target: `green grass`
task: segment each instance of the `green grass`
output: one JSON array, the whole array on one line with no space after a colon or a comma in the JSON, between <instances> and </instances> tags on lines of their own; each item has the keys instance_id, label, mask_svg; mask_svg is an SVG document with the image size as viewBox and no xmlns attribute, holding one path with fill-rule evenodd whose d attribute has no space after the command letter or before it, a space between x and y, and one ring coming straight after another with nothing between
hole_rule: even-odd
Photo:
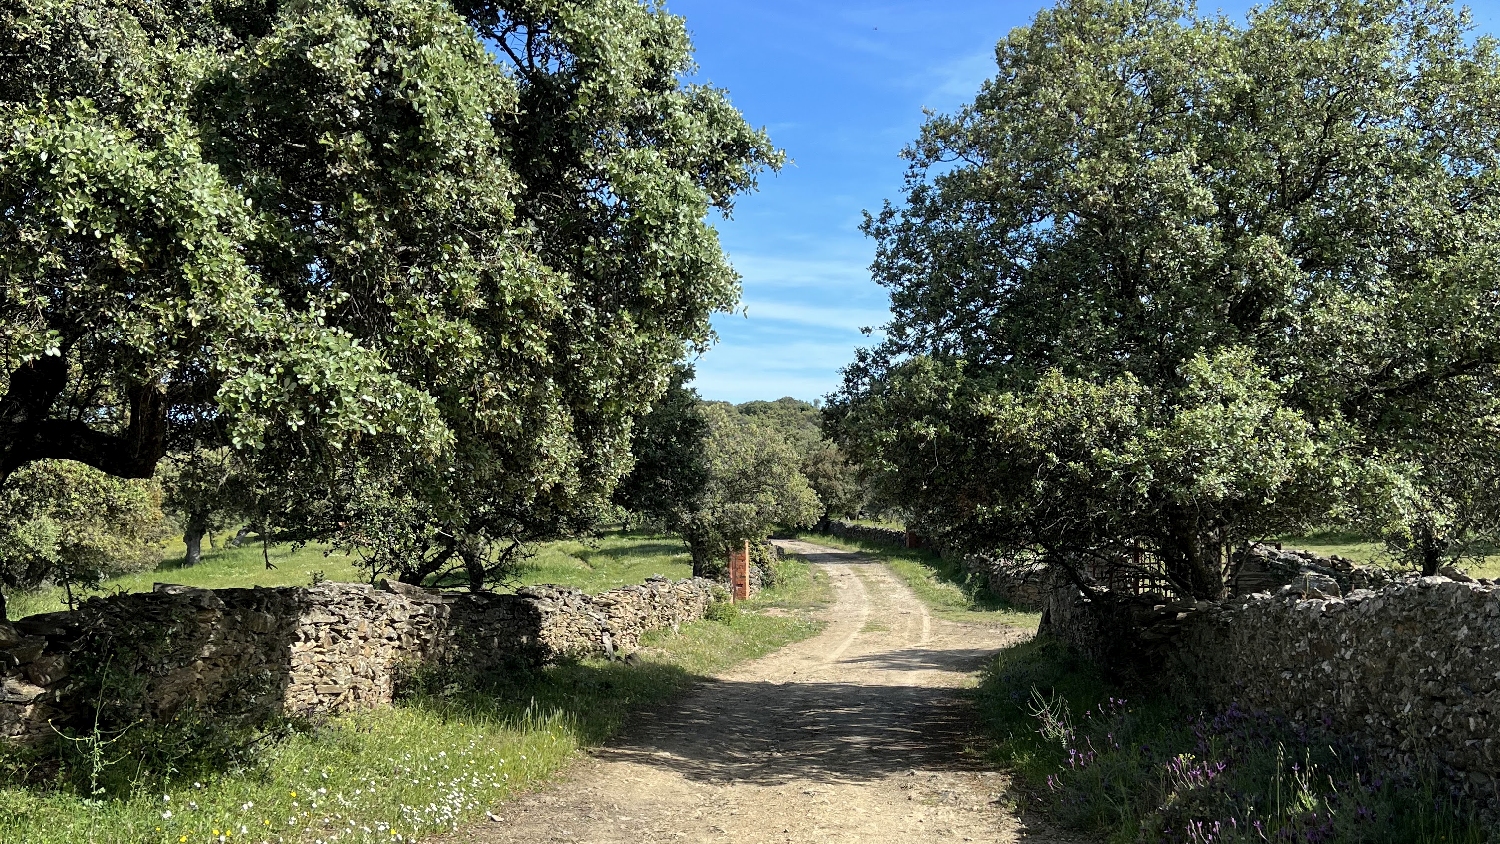
<instances>
[{"instance_id":1,"label":"green grass","mask_svg":"<svg viewBox=\"0 0 1500 844\"><path fill-rule=\"evenodd\" d=\"M542 546L523 565L518 578L520 584L563 584L591 593L596 593L626 585L639 583L652 576L662 575L675 579L690 577L692 573L691 559L683 542L674 537L639 533L610 533L596 539L557 541Z\"/></svg>"},{"instance_id":2,"label":"green grass","mask_svg":"<svg viewBox=\"0 0 1500 844\"><path fill-rule=\"evenodd\" d=\"M417 674L415 693L394 708L343 716L268 736L253 753L209 769L124 776L132 785L90 797L88 787L0 785L0 840L9 844L198 844L233 842L410 842L473 820L518 790L535 786L556 772L578 748L603 742L641 710L666 703L709 675L816 633L822 626L808 612L829 597L828 580L796 560L782 564L782 583L749 602L727 623L704 621L647 634L638 660L615 662L593 660L483 678L440 672ZM614 558L624 570L646 565L652 538L618 538ZM121 766L133 765L128 736L106 754ZM610 578L605 557L594 557L588 582L597 585ZM671 566L671 555L663 555L658 565Z\"/></svg>"},{"instance_id":3,"label":"green grass","mask_svg":"<svg viewBox=\"0 0 1500 844\"><path fill-rule=\"evenodd\" d=\"M261 544L247 544L241 547L206 552L197 566L183 567L181 555L166 560L154 570L127 575L109 580L91 594L151 591L155 582L163 582L205 588L244 588L254 586L307 586L317 576L330 581L363 582L368 580L368 575L356 567L357 558L340 553L327 554L327 546L311 545L298 548L288 545L272 545L267 553L274 569L267 569ZM65 593L59 588L48 588L37 592L8 594L6 598L9 617L18 618L37 613L66 609Z\"/></svg>"},{"instance_id":4,"label":"green grass","mask_svg":"<svg viewBox=\"0 0 1500 844\"><path fill-rule=\"evenodd\" d=\"M366 582L369 574L357 566L358 557L330 550L326 545L271 545L268 556L275 569L267 569L262 547L257 543L205 551L198 566L184 567L180 540L171 551L176 554L153 570L110 579L91 594L150 591L157 581L210 589L309 585L316 577L337 582ZM691 576L691 561L682 542L676 538L639 533L612 532L595 539L567 540L543 544L523 564L514 585L547 583L566 585L593 593L640 582L657 574L679 579ZM7 595L8 613L12 618L66 609L66 595L59 587Z\"/></svg>"},{"instance_id":5,"label":"green grass","mask_svg":"<svg viewBox=\"0 0 1500 844\"><path fill-rule=\"evenodd\" d=\"M881 560L927 604L935 616L949 620L972 623L998 623L1035 628L1040 620L1040 613L1017 610L990 592L970 576L957 560L944 560L937 554L924 550L896 549L886 545L818 534L799 534L798 540L859 552Z\"/></svg>"},{"instance_id":6,"label":"green grass","mask_svg":"<svg viewBox=\"0 0 1500 844\"><path fill-rule=\"evenodd\" d=\"M1452 802L1441 779L1394 780L1377 778L1351 761L1356 756L1320 737L1271 718L1234 709L1206 715L1163 699L1130 700L1056 640L1040 637L1004 650L986 672L974 694L997 760L1016 774L1023 814L1036 812L1054 824L1086 832L1092 838L1118 844L1146 841L1250 842L1273 841L1366 842L1388 844L1477 844L1486 840L1484 830L1462 806Z\"/></svg>"},{"instance_id":7,"label":"green grass","mask_svg":"<svg viewBox=\"0 0 1500 844\"><path fill-rule=\"evenodd\" d=\"M1360 563L1396 568L1399 564L1388 551L1383 542L1371 540L1361 534L1336 530L1323 530L1300 535L1277 537L1270 541L1281 543L1284 548L1308 550L1325 556L1341 556ZM1482 553L1476 557L1464 559L1458 567L1473 577L1500 579L1500 553ZM1490 548L1481 548L1481 552L1489 552Z\"/></svg>"}]
</instances>

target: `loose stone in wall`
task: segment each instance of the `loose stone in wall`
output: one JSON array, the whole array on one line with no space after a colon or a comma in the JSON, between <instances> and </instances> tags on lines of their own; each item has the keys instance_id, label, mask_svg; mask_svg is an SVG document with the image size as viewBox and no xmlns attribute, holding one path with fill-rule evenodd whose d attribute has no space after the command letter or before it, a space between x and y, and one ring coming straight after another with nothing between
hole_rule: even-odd
<instances>
[{"instance_id":1,"label":"loose stone in wall","mask_svg":"<svg viewBox=\"0 0 1500 844\"><path fill-rule=\"evenodd\" d=\"M1355 590L1345 597L1307 598L1260 593L1205 608L1186 621L1170 652L1167 675L1178 688L1218 707L1237 702L1241 708L1277 713L1308 725L1321 725L1360 741L1389 769L1437 769L1459 788L1500 811L1500 587L1428 577L1392 585L1380 591Z\"/></svg>"}]
</instances>

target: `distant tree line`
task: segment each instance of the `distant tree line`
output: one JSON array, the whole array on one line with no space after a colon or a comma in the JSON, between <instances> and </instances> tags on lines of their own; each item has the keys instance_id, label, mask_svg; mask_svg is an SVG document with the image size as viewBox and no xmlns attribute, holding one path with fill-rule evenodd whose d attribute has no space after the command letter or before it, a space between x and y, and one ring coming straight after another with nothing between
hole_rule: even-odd
<instances>
[{"instance_id":1,"label":"distant tree line","mask_svg":"<svg viewBox=\"0 0 1500 844\"><path fill-rule=\"evenodd\" d=\"M761 541L779 527L804 528L830 517L855 515L864 504L864 488L855 469L823 435L821 408L792 398L742 403L704 402L688 384L693 372L685 366L679 370L667 395L642 422L635 466L616 491L616 502L626 511L653 525L681 536L691 551L695 574L718 577L733 546L743 541Z\"/></svg>"}]
</instances>

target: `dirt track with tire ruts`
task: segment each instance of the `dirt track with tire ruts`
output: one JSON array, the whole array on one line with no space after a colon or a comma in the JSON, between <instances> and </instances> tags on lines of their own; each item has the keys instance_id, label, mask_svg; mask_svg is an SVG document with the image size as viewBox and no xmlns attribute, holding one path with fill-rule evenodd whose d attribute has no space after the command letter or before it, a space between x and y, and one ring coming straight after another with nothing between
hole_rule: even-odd
<instances>
[{"instance_id":1,"label":"dirt track with tire ruts","mask_svg":"<svg viewBox=\"0 0 1500 844\"><path fill-rule=\"evenodd\" d=\"M611 745L591 751L547 788L523 796L495 811L495 818L450 836L452 842L583 842L603 844L650 842L705 842L842 844L846 842L1000 842L1056 840L1040 831L1028 832L1012 813L1007 778L966 749L972 744L972 716L957 689L966 685L991 653L1031 634L1010 626L954 623L931 617L922 602L882 564L857 554L796 541L778 542L828 573L837 598L820 613L829 623L822 633L717 677L677 703L644 716Z\"/></svg>"}]
</instances>

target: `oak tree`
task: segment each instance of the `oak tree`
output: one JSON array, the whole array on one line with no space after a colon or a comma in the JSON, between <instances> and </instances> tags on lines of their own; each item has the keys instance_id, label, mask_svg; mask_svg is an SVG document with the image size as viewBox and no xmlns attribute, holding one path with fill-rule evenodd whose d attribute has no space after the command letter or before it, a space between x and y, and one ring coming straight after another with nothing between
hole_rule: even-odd
<instances>
[{"instance_id":1,"label":"oak tree","mask_svg":"<svg viewBox=\"0 0 1500 844\"><path fill-rule=\"evenodd\" d=\"M894 317L883 342L858 356L831 408L839 439L927 529L971 550L1042 554L1071 573L1142 565L1182 595L1220 597L1230 549L1257 534L1293 529L1336 510L1391 522L1455 526L1461 510L1494 513L1493 470L1455 471L1471 459L1494 465L1474 436L1492 405L1500 356L1499 303L1500 63L1493 39L1473 36L1467 17L1444 4L1393 0L1280 0L1255 8L1243 25L1167 0L1066 0L998 43L996 76L957 114L932 117L912 147L905 200L866 220L878 244L874 276L890 290Z\"/></svg>"},{"instance_id":2,"label":"oak tree","mask_svg":"<svg viewBox=\"0 0 1500 844\"><path fill-rule=\"evenodd\" d=\"M682 82L692 60L683 20L635 0L444 2L440 0L326 0L302 4L144 2L140 0L11 0L0 7L0 364L8 380L0 405L0 483L34 460L69 457L121 477L148 477L166 452L232 447L257 465L257 495L297 529L374 549L373 564L424 577L457 558L476 588L523 542L590 523L629 464L630 423L665 389L672 363L710 339L708 315L735 303L739 287L706 216L723 212L781 157L717 89Z\"/></svg>"}]
</instances>

